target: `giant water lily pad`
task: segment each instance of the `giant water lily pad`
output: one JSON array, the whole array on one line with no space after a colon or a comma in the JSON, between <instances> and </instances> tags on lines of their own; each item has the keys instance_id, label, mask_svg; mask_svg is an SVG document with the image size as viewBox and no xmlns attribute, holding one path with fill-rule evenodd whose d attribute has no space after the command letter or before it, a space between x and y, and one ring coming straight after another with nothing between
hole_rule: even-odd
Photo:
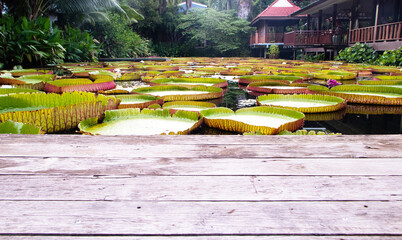
<instances>
[{"instance_id":1,"label":"giant water lily pad","mask_svg":"<svg viewBox=\"0 0 402 240\"><path fill-rule=\"evenodd\" d=\"M307 89L308 84L300 83L295 83L291 84L282 82L254 82L256 83L251 83L247 86L247 90L257 92L283 94L307 93L308 91L308 87Z\"/></svg>"},{"instance_id":2,"label":"giant water lily pad","mask_svg":"<svg viewBox=\"0 0 402 240\"><path fill-rule=\"evenodd\" d=\"M294 131L298 129L303 125L304 119L304 114L297 111L273 107L262 106L258 107L244 108L238 110L235 112L227 108L215 108L204 110L199 113L204 117L204 121L209 127L217 128L228 131L241 132L239 133L260 131L262 134L267 135L276 134L281 131L284 130Z\"/></svg>"},{"instance_id":3,"label":"giant water lily pad","mask_svg":"<svg viewBox=\"0 0 402 240\"><path fill-rule=\"evenodd\" d=\"M344 71L322 70L324 71L316 72L313 74L315 78L319 79L323 79L327 80L329 79L340 80L351 80L356 79L357 75L357 73L350 72Z\"/></svg>"},{"instance_id":4,"label":"giant water lily pad","mask_svg":"<svg viewBox=\"0 0 402 240\"><path fill-rule=\"evenodd\" d=\"M400 80L377 80L379 81L373 80L362 80L357 82L357 84L362 85L371 85L382 86L395 87L402 88L402 79Z\"/></svg>"},{"instance_id":5,"label":"giant water lily pad","mask_svg":"<svg viewBox=\"0 0 402 240\"><path fill-rule=\"evenodd\" d=\"M141 110L137 108L135 109L123 109L110 111L106 111L104 121L100 124L98 124L98 118L92 118L82 122L79 124L79 128L84 134L99 135L158 135L163 134L176 135L187 134L200 126L202 120L199 120L197 113L184 111L179 111L172 115L169 110L155 109L145 109Z\"/></svg>"},{"instance_id":6,"label":"giant water lily pad","mask_svg":"<svg viewBox=\"0 0 402 240\"><path fill-rule=\"evenodd\" d=\"M345 99L349 102L354 103L370 104L383 105L402 105L402 88L398 88L382 86L373 86L351 85L340 85L329 89L322 86L309 86L309 91L315 94L328 95L336 96Z\"/></svg>"},{"instance_id":7,"label":"giant water lily pad","mask_svg":"<svg viewBox=\"0 0 402 240\"><path fill-rule=\"evenodd\" d=\"M172 112L170 113L174 113L179 110L189 111L198 112L202 111L207 109L216 107L217 106L213 103L208 102L190 101L176 101L172 102L169 102L162 105L163 109L168 109Z\"/></svg>"},{"instance_id":8,"label":"giant water lily pad","mask_svg":"<svg viewBox=\"0 0 402 240\"><path fill-rule=\"evenodd\" d=\"M154 104L157 104L162 105L164 100L158 97L146 95L130 94L121 94L119 95L115 95L116 98L121 100L121 102L118 108L120 109L127 108L138 108L142 109Z\"/></svg>"},{"instance_id":9,"label":"giant water lily pad","mask_svg":"<svg viewBox=\"0 0 402 240\"><path fill-rule=\"evenodd\" d=\"M146 87L134 89L132 92L138 94L144 94L161 97L165 101L180 101L199 100L212 99L219 98L223 96L223 90L220 88L212 87L198 86L190 88L177 86L154 86L152 87Z\"/></svg>"},{"instance_id":10,"label":"giant water lily pad","mask_svg":"<svg viewBox=\"0 0 402 240\"><path fill-rule=\"evenodd\" d=\"M45 87L45 91L47 92L56 93L71 92L75 91L96 92L102 90L107 90L115 88L115 84L113 80L107 79L100 79L93 82L91 80L87 79L63 79L61 80L57 80L49 82L46 83Z\"/></svg>"},{"instance_id":11,"label":"giant water lily pad","mask_svg":"<svg viewBox=\"0 0 402 240\"><path fill-rule=\"evenodd\" d=\"M377 76L372 79L375 80L379 80L386 81L384 80L388 81L390 80L397 81L402 81L402 75L393 76L385 75L380 75L382 76Z\"/></svg>"},{"instance_id":12,"label":"giant water lily pad","mask_svg":"<svg viewBox=\"0 0 402 240\"><path fill-rule=\"evenodd\" d=\"M193 86L205 86L209 87L210 86L223 88L228 86L228 84L226 80L213 78L163 78L159 79L155 79L150 82L151 86L158 85L174 85L186 87Z\"/></svg>"},{"instance_id":13,"label":"giant water lily pad","mask_svg":"<svg viewBox=\"0 0 402 240\"><path fill-rule=\"evenodd\" d=\"M257 99L257 104L262 105L280 107L294 110L299 111L305 113L314 113L327 112L338 111L346 106L346 101L341 98L332 96L314 95L309 94L289 95L285 95L272 94L268 95L260 96Z\"/></svg>"},{"instance_id":14,"label":"giant water lily pad","mask_svg":"<svg viewBox=\"0 0 402 240\"><path fill-rule=\"evenodd\" d=\"M9 120L8 120L3 123L0 123L0 134L41 134L41 128L39 127L34 126L34 125L22 123Z\"/></svg>"},{"instance_id":15,"label":"giant water lily pad","mask_svg":"<svg viewBox=\"0 0 402 240\"><path fill-rule=\"evenodd\" d=\"M50 133L71 129L76 127L80 121L93 117L102 115L105 110L117 108L119 101L113 97L107 97L101 94L96 97L93 93L77 92L72 93L56 94L35 93L29 94L15 94L4 96L0 96L0 122L4 122L8 120L31 124L42 128L43 131Z\"/></svg>"},{"instance_id":16,"label":"giant water lily pad","mask_svg":"<svg viewBox=\"0 0 402 240\"><path fill-rule=\"evenodd\" d=\"M303 77L293 76L272 75L271 75L253 75L249 76L241 76L239 79L239 84L247 85L254 82L273 81L284 82L282 83L295 82L303 82Z\"/></svg>"},{"instance_id":17,"label":"giant water lily pad","mask_svg":"<svg viewBox=\"0 0 402 240\"><path fill-rule=\"evenodd\" d=\"M10 87L8 88L0 88L0 96L2 95L6 95L18 93L40 93L41 91L33 89L19 88Z\"/></svg>"}]
</instances>

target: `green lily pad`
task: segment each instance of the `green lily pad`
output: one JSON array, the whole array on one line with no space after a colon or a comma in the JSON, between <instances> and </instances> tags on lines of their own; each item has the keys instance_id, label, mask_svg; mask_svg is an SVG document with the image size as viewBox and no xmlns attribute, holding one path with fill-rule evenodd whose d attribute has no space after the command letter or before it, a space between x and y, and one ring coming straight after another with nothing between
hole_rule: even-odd
<instances>
[{"instance_id":1,"label":"green lily pad","mask_svg":"<svg viewBox=\"0 0 402 240\"><path fill-rule=\"evenodd\" d=\"M251 83L247 86L247 90L257 92L283 94L307 93L308 91L308 87L307 89L308 84L299 83L289 84L291 83L277 82L268 81L266 82L259 82Z\"/></svg>"},{"instance_id":2,"label":"green lily pad","mask_svg":"<svg viewBox=\"0 0 402 240\"><path fill-rule=\"evenodd\" d=\"M57 80L49 82L46 83L45 87L45 91L47 92L56 93L71 92L75 91L96 92L102 90L107 90L115 88L115 84L113 80L107 79L101 79L95 80L93 83L91 80L87 79L64 79L60 80Z\"/></svg>"},{"instance_id":3,"label":"green lily pad","mask_svg":"<svg viewBox=\"0 0 402 240\"><path fill-rule=\"evenodd\" d=\"M239 84L247 85L254 82L272 81L276 81L284 83L293 82L303 82L303 77L293 76L272 75L271 75L253 75L249 76L241 76L239 79Z\"/></svg>"},{"instance_id":4,"label":"green lily pad","mask_svg":"<svg viewBox=\"0 0 402 240\"><path fill-rule=\"evenodd\" d=\"M144 94L161 97L165 101L180 101L199 100L212 99L219 98L223 96L223 90L220 88L212 87L198 86L190 88L177 86L154 86L152 87L146 87L134 89L132 92L138 94Z\"/></svg>"},{"instance_id":5,"label":"green lily pad","mask_svg":"<svg viewBox=\"0 0 402 240\"><path fill-rule=\"evenodd\" d=\"M201 116L204 117L204 122L210 127L217 128L228 131L241 132L239 133L260 131L262 134L267 135L276 134L281 131L284 130L294 131L300 128L303 124L305 115L302 113L297 111L273 107L261 106L259 107L243 108L234 112L230 109L226 108L214 108L201 111Z\"/></svg>"},{"instance_id":6,"label":"green lily pad","mask_svg":"<svg viewBox=\"0 0 402 240\"><path fill-rule=\"evenodd\" d=\"M163 85L173 85L186 87L193 86L205 86L210 87L210 86L223 88L228 86L228 85L227 81L222 79L208 78L162 78L160 79L155 79L150 82L151 87L152 86Z\"/></svg>"},{"instance_id":7,"label":"green lily pad","mask_svg":"<svg viewBox=\"0 0 402 240\"><path fill-rule=\"evenodd\" d=\"M130 94L118 94L120 95L115 95L116 98L121 100L121 102L118 108L120 109L127 108L138 108L142 109L154 104L159 104L159 105L163 104L163 99L162 99L158 97L146 95Z\"/></svg>"},{"instance_id":8,"label":"green lily pad","mask_svg":"<svg viewBox=\"0 0 402 240\"><path fill-rule=\"evenodd\" d=\"M289 95L283 95L271 94L257 97L257 105L271 106L285 108L294 110L299 111L305 113L314 113L327 112L338 111L346 106L346 101L341 98L332 96L314 95L309 94Z\"/></svg>"},{"instance_id":9,"label":"green lily pad","mask_svg":"<svg viewBox=\"0 0 402 240\"><path fill-rule=\"evenodd\" d=\"M329 89L322 86L309 86L309 91L315 94L330 95L340 97L346 100L351 103L373 104L382 105L402 105L402 88L398 88L383 86L373 86L351 85L340 85Z\"/></svg>"},{"instance_id":10,"label":"green lily pad","mask_svg":"<svg viewBox=\"0 0 402 240\"><path fill-rule=\"evenodd\" d=\"M343 71L324 70L322 71L313 73L314 78L320 79L324 79L326 80L330 79L339 80L349 80L356 79L357 75L356 73Z\"/></svg>"},{"instance_id":11,"label":"green lily pad","mask_svg":"<svg viewBox=\"0 0 402 240\"><path fill-rule=\"evenodd\" d=\"M189 101L175 101L173 102L169 102L162 105L163 109L168 109L173 113L179 110L187 111L200 112L201 110L205 110L207 109L216 107L216 105L212 103L207 102Z\"/></svg>"},{"instance_id":12,"label":"green lily pad","mask_svg":"<svg viewBox=\"0 0 402 240\"><path fill-rule=\"evenodd\" d=\"M155 109L143 109L142 111L137 108L134 109L124 109L108 111L105 112L105 117L102 123L98 125L98 118L93 118L83 121L79 124L79 128L84 134L99 135L168 135L187 134L200 126L202 120L199 120L197 113L191 112L179 111L172 115L170 114L169 110Z\"/></svg>"},{"instance_id":13,"label":"green lily pad","mask_svg":"<svg viewBox=\"0 0 402 240\"><path fill-rule=\"evenodd\" d=\"M19 88L0 88L0 96L2 95L6 95L20 93L40 93L41 91L33 89Z\"/></svg>"},{"instance_id":14,"label":"green lily pad","mask_svg":"<svg viewBox=\"0 0 402 240\"><path fill-rule=\"evenodd\" d=\"M10 121L12 120L8 120L3 123L0 123L0 134L41 134L41 130L40 127L37 127L33 125L29 124L22 123L18 122Z\"/></svg>"},{"instance_id":15,"label":"green lily pad","mask_svg":"<svg viewBox=\"0 0 402 240\"><path fill-rule=\"evenodd\" d=\"M120 101L113 97L107 97L103 95L96 96L92 93L78 92L71 92L73 93L55 94L37 93L13 94L5 96L0 96L0 122L4 122L8 120L12 120L17 122L28 123L40 127L46 132L57 132L70 129L75 128L81 120L97 116L102 116L105 110L115 109Z\"/></svg>"}]
</instances>

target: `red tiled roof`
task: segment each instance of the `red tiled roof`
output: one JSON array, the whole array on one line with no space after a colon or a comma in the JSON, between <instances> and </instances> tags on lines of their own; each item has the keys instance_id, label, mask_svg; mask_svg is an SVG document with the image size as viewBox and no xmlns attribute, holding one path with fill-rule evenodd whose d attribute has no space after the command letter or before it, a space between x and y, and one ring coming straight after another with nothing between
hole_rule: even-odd
<instances>
[{"instance_id":1,"label":"red tiled roof","mask_svg":"<svg viewBox=\"0 0 402 240\"><path fill-rule=\"evenodd\" d=\"M259 18L262 17L286 17L290 15L292 13L300 9L300 8L292 3L288 0L276 0L262 12L254 19L251 21L253 22Z\"/></svg>"}]
</instances>

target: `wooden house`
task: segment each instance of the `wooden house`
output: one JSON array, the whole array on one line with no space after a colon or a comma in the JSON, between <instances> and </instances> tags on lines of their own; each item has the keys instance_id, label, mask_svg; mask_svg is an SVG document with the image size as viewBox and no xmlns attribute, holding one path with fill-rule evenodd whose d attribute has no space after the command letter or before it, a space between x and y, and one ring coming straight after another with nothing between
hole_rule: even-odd
<instances>
[{"instance_id":1,"label":"wooden house","mask_svg":"<svg viewBox=\"0 0 402 240\"><path fill-rule=\"evenodd\" d=\"M339 48L343 48L358 43L366 43L373 47L378 51L397 49L402 46L402 0L319 0L291 14L293 16L307 15L307 25L308 31L297 30L285 34L284 44L288 46L301 47L306 51L313 48L322 48L325 52L329 49L335 50L335 55Z\"/></svg>"},{"instance_id":2,"label":"wooden house","mask_svg":"<svg viewBox=\"0 0 402 240\"><path fill-rule=\"evenodd\" d=\"M251 34L250 41L250 45L252 49L256 52L258 52L260 56L263 55L265 56L266 50L269 46L274 44L282 47L284 44L284 33L290 29L295 29L299 23L301 19L306 18L303 16L291 16L289 15L301 9L289 0L276 0L256 17L251 21L250 26L256 27L256 31Z\"/></svg>"}]
</instances>

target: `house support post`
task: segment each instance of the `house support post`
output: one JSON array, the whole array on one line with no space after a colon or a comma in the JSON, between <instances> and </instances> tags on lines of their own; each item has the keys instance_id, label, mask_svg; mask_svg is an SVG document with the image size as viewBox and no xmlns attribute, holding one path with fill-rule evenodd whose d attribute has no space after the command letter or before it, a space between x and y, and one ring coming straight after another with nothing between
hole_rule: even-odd
<instances>
[{"instance_id":1,"label":"house support post","mask_svg":"<svg viewBox=\"0 0 402 240\"><path fill-rule=\"evenodd\" d=\"M323 16L322 15L323 11L321 10L319 10L318 20L318 24L317 28L318 30L322 30L322 20Z\"/></svg>"},{"instance_id":2,"label":"house support post","mask_svg":"<svg viewBox=\"0 0 402 240\"><path fill-rule=\"evenodd\" d=\"M378 39L377 36L378 20L379 12L379 8L380 0L377 0L376 4L375 19L374 26L373 41L374 42Z\"/></svg>"},{"instance_id":3,"label":"house support post","mask_svg":"<svg viewBox=\"0 0 402 240\"><path fill-rule=\"evenodd\" d=\"M338 26L336 26L337 16L337 4L333 4L333 8L332 19L332 31L334 32L336 27Z\"/></svg>"}]
</instances>

